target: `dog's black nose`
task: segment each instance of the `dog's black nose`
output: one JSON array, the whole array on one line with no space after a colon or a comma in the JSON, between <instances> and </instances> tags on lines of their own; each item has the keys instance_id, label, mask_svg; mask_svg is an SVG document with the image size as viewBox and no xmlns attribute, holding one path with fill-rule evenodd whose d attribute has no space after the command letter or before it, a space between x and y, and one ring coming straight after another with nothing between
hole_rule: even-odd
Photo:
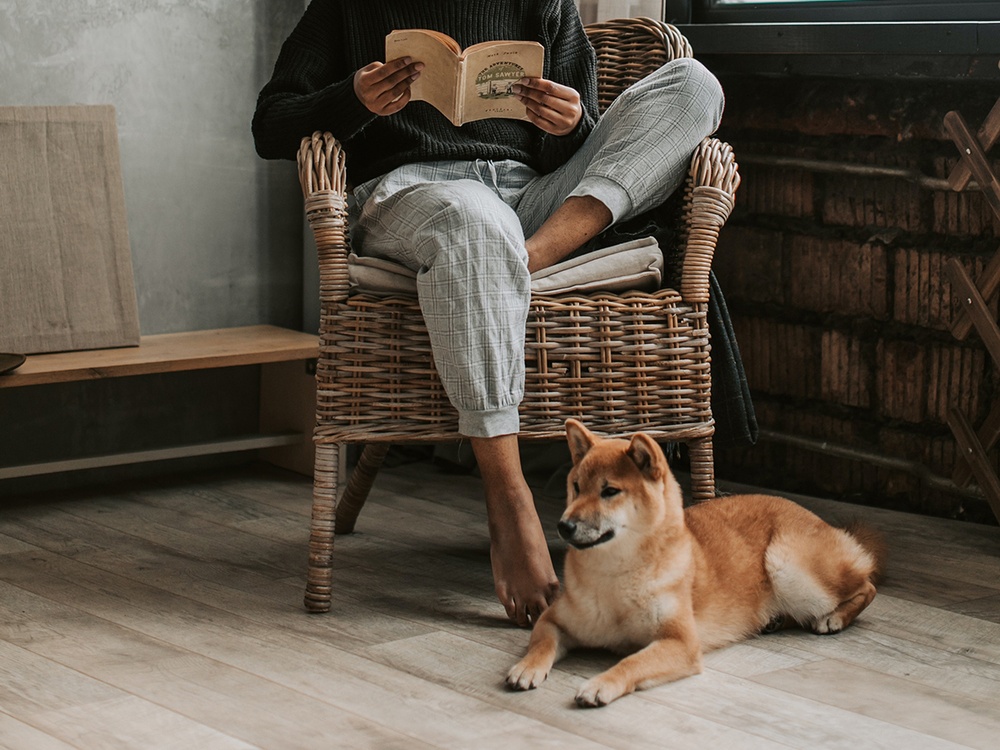
<instances>
[{"instance_id":1,"label":"dog's black nose","mask_svg":"<svg viewBox=\"0 0 1000 750\"><path fill-rule=\"evenodd\" d=\"M577 526L575 522L566 520L560 520L557 525L558 534L563 540L568 541L572 539L575 533Z\"/></svg>"}]
</instances>

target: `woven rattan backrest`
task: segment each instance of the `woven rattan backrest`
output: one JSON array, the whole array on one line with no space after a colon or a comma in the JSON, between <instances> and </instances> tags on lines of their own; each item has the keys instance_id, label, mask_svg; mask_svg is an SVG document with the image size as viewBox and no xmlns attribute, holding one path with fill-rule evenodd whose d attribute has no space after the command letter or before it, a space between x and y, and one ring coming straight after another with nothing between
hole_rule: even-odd
<instances>
[{"instance_id":1,"label":"woven rattan backrest","mask_svg":"<svg viewBox=\"0 0 1000 750\"><path fill-rule=\"evenodd\" d=\"M597 54L599 108L602 113L619 94L631 85L673 59L694 56L691 47L684 36L673 26L648 18L631 18L614 20L588 25L586 31Z\"/></svg>"}]
</instances>

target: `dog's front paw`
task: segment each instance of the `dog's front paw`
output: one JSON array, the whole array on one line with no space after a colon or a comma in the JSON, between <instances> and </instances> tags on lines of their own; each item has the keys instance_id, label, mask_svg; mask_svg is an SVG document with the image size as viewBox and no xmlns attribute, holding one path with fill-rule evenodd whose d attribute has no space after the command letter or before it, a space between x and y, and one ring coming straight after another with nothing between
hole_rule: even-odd
<instances>
[{"instance_id":1,"label":"dog's front paw","mask_svg":"<svg viewBox=\"0 0 1000 750\"><path fill-rule=\"evenodd\" d=\"M577 705L588 708L605 706L625 694L626 690L616 682L607 678L603 675L599 675L585 682L579 690L575 698Z\"/></svg>"},{"instance_id":2,"label":"dog's front paw","mask_svg":"<svg viewBox=\"0 0 1000 750\"><path fill-rule=\"evenodd\" d=\"M522 660L509 670L506 679L507 686L514 690L529 690L537 687L548 677L549 669L533 664L531 660L527 658Z\"/></svg>"}]
</instances>

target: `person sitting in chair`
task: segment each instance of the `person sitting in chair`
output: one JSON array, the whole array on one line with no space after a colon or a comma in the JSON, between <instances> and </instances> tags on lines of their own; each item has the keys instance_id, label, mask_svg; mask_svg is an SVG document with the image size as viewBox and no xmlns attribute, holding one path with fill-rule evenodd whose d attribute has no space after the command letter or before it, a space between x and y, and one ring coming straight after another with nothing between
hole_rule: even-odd
<instances>
[{"instance_id":1,"label":"person sitting in chair","mask_svg":"<svg viewBox=\"0 0 1000 750\"><path fill-rule=\"evenodd\" d=\"M313 0L281 49L269 82L261 89L252 123L256 151L266 159L294 159L302 138L318 130L331 132L344 146L353 187L349 215L354 252L400 262L416 272L419 300L442 385L459 415L459 431L469 439L483 479L496 593L511 620L524 627L532 623L557 595L559 585L530 490L522 472L518 448L519 406L524 390L524 340L532 273L559 261L612 225L657 206L681 185L694 150L720 123L724 100L719 82L693 59L676 59L626 90L599 118L595 56L572 0ZM410 101L410 85L422 72L421 60L381 60L390 30L432 28L452 36L462 47L497 39L538 41L545 49L544 77L521 80L512 91L527 106L529 120L484 119L456 127L428 103Z\"/></svg>"}]
</instances>

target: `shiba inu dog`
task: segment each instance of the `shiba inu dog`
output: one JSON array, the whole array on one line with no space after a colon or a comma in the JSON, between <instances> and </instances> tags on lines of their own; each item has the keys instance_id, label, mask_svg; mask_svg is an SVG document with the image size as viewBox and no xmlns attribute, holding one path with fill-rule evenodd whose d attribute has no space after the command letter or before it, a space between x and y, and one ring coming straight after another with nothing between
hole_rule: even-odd
<instances>
[{"instance_id":1,"label":"shiba inu dog","mask_svg":"<svg viewBox=\"0 0 1000 750\"><path fill-rule=\"evenodd\" d=\"M868 529L837 529L802 507L784 498L760 495L730 496L683 509L681 491L658 444L647 435L638 433L631 440L599 439L574 419L565 423L573 466L569 474L567 508L558 525L559 535L570 544L565 560L564 591L535 623L526 656L510 670L505 681L512 689L527 690L540 686L557 660L576 647L604 648L629 654L611 668L584 683L575 697L579 706L602 706L626 694L701 672L703 653L777 627L796 625L818 634L836 633L848 626L872 601L883 557L880 536Z\"/></svg>"}]
</instances>

